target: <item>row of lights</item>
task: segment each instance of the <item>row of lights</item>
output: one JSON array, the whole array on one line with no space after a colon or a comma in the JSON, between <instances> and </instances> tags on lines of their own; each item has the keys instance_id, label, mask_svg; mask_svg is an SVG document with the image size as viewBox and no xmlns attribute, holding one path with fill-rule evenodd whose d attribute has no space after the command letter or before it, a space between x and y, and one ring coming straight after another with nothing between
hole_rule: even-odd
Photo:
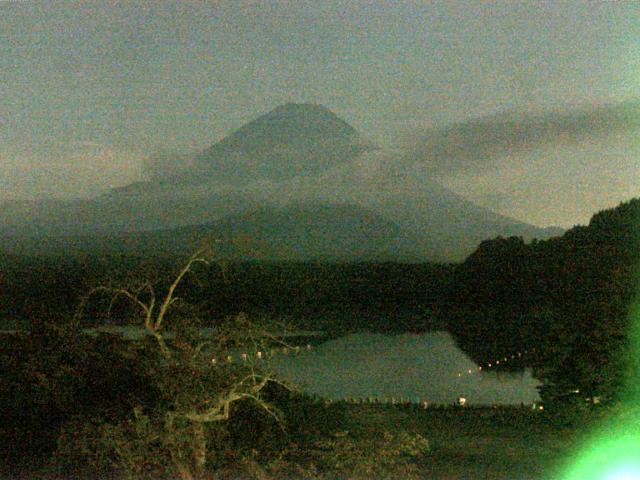
<instances>
[{"instance_id":1,"label":"row of lights","mask_svg":"<svg viewBox=\"0 0 640 480\"><path fill-rule=\"evenodd\" d=\"M465 372L458 372L457 377L461 377L466 374L467 375L481 372L485 370L498 367L501 363L504 364L511 360L519 359L524 355L531 353L535 353L537 349L533 348L530 351L526 350L523 352L518 352L509 356L505 356L492 362L488 362L485 369L481 365L474 369L469 369Z\"/></svg>"},{"instance_id":2,"label":"row of lights","mask_svg":"<svg viewBox=\"0 0 640 480\"><path fill-rule=\"evenodd\" d=\"M267 351L258 351L252 356L247 353L241 353L239 357L242 363L248 362L250 358L260 360L262 360L266 357L273 357L278 354L282 354L287 355L291 352L295 354L300 353L304 349L299 346L295 346L293 347L273 348ZM212 356L210 361L213 366L216 366L223 363L230 364L234 363L234 355L229 354L221 357ZM309 351L312 349L311 344L307 344L304 350Z\"/></svg>"},{"instance_id":3,"label":"row of lights","mask_svg":"<svg viewBox=\"0 0 640 480\"><path fill-rule=\"evenodd\" d=\"M468 404L467 398L460 396L452 403L443 402L437 403L430 403L428 400L416 398L413 402L405 397L380 397L376 396L360 397L346 397L338 399L322 398L314 396L314 400L321 400L327 406L336 403L361 404L372 404L419 408L425 410L432 408L445 408L453 406L464 407ZM543 411L544 408L539 401L535 401L528 405L533 411ZM492 407L497 408L498 404L493 404ZM599 398L593 403L599 403ZM481 403L479 406L488 406Z\"/></svg>"},{"instance_id":4,"label":"row of lights","mask_svg":"<svg viewBox=\"0 0 640 480\"><path fill-rule=\"evenodd\" d=\"M348 397L341 400L347 403L375 403L397 405L405 405L414 403L403 397L398 398L392 397L372 397L360 398ZM480 373L484 370L494 368L509 361L509 359L513 360L529 353L533 353L537 350L533 347L531 351L527 350L510 355L486 364L486 369L479 365L476 369L468 369L466 374ZM262 360L267 356L273 357L279 354L287 355L291 352L298 354L304 349L298 346L291 347L273 348L265 352L261 351L257 351L253 357L258 360ZM211 363L214 367L221 363L234 364L234 356L230 354L218 360L217 356L212 356ZM244 363L249 362L250 356L247 352L240 354L240 360ZM417 403L424 409L429 408L429 401L422 400ZM460 406L464 406L467 398L459 397L456 403ZM307 344L304 350L309 352L312 348L311 344ZM333 403L328 398L325 403ZM463 373L459 372L457 376L462 377ZM542 410L542 405L539 409Z\"/></svg>"},{"instance_id":5,"label":"row of lights","mask_svg":"<svg viewBox=\"0 0 640 480\"><path fill-rule=\"evenodd\" d=\"M518 359L529 353L533 353L537 350L533 347L531 351L527 350L503 357L492 362L488 362L485 369L481 365L474 369L469 369L465 372L458 372L457 377L479 373L485 370L498 367L501 363L504 364L511 360ZM267 352L257 351L253 358L259 360L263 360L267 356L273 357L278 354L283 354L287 355L291 352L296 353L300 353L303 349L299 346L292 347L272 348ZM213 356L210 361L213 366L216 366L221 363L233 364L234 360L234 356L230 354L220 358ZM240 359L243 363L248 362L250 355L246 353L240 354ZM312 348L311 344L306 344L305 350L310 351Z\"/></svg>"},{"instance_id":6,"label":"row of lights","mask_svg":"<svg viewBox=\"0 0 640 480\"><path fill-rule=\"evenodd\" d=\"M328 398L323 400L326 404L337 403L344 402L342 403L359 404L380 404L397 405L401 406L405 405L420 405L427 409L430 403L426 400L416 399L416 401L412 401L405 397L381 397L377 396L357 397L352 397L351 396L333 400Z\"/></svg>"}]
</instances>

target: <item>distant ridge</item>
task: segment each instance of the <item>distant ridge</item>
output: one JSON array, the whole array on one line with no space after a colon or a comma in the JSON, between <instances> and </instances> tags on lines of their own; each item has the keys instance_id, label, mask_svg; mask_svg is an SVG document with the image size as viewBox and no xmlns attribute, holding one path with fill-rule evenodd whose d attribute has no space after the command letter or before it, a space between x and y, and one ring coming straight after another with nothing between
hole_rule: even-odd
<instances>
[{"instance_id":1,"label":"distant ridge","mask_svg":"<svg viewBox=\"0 0 640 480\"><path fill-rule=\"evenodd\" d=\"M4 237L2 252L17 255L44 255L51 252L65 251L68 255L109 254L141 255L145 256L187 254L197 249L203 242L216 240L217 254L237 260L301 261L419 261L425 258L420 240L393 222L373 212L355 205L341 204L298 204L281 208L264 206L221 218L216 222L150 231L129 231L94 234L38 237L40 236Z\"/></svg>"}]
</instances>

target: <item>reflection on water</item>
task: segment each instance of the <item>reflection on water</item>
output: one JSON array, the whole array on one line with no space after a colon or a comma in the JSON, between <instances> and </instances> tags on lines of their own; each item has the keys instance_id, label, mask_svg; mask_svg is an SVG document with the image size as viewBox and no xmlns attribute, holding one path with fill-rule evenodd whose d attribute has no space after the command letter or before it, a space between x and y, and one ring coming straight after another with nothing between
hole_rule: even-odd
<instances>
[{"instance_id":1,"label":"reflection on water","mask_svg":"<svg viewBox=\"0 0 640 480\"><path fill-rule=\"evenodd\" d=\"M283 376L309 393L333 399L349 397L362 398L371 397L404 398L414 402L426 400L431 403L452 403L460 396L466 397L468 404L529 404L540 399L536 388L539 384L528 371L519 374L515 373L477 372L477 366L459 349L450 335L444 331L417 335L407 334L394 336L365 333L354 334L324 343L312 350L294 356L278 355L273 360L276 370ZM466 373L459 377L458 372Z\"/></svg>"}]
</instances>

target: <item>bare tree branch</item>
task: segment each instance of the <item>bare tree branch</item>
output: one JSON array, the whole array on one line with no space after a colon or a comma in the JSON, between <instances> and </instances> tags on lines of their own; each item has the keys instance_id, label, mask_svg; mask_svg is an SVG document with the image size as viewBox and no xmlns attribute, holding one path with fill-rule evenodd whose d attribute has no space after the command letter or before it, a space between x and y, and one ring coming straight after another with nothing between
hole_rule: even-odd
<instances>
[{"instance_id":1,"label":"bare tree branch","mask_svg":"<svg viewBox=\"0 0 640 480\"><path fill-rule=\"evenodd\" d=\"M257 328L242 313L229 321L215 326L212 339L194 339L187 335L184 340L180 337L167 344L163 327L172 307L182 307L183 299L175 294L185 277L198 262L209 266L208 249L201 249L191 256L173 279L164 296L157 296L151 283L147 282L128 288L101 286L90 291L80 304L82 310L91 296L101 293L111 294L109 311L120 296L126 298L140 309L144 319L144 328L155 340L165 361L149 367L150 376L163 387L168 381L172 389L177 388L181 395L159 416L165 420L158 428L160 437L167 439L171 461L181 479L188 480L202 477L206 460L207 445L205 428L207 424L229 420L231 413L231 404L245 400L251 401L276 420L282 429L282 420L279 411L261 396L261 392L272 382L290 390L290 386L276 378L270 369L266 356L258 355L256 361L253 355L240 365L228 365L212 375L207 375L206 368L212 368L203 355L204 348L213 344L216 354L228 353L240 345L245 345L257 352L266 351L268 345L276 344L288 348L293 348L286 341L286 332L279 336L272 333L265 327ZM174 439L186 433L189 437L189 450L184 450ZM177 372L190 372L195 376L196 388L192 379L174 378ZM192 323L197 316L190 314L185 320ZM181 399L183 394L189 399L185 403Z\"/></svg>"},{"instance_id":2,"label":"bare tree branch","mask_svg":"<svg viewBox=\"0 0 640 480\"><path fill-rule=\"evenodd\" d=\"M209 250L205 249L201 249L191 256L186 264L178 274L171 285L160 308L159 312L155 320L155 327L156 329L160 328L166 313L173 301L173 297L175 290L181 282L183 278L191 269L194 264L198 263L202 263L206 265L210 265L210 262L202 256Z\"/></svg>"}]
</instances>

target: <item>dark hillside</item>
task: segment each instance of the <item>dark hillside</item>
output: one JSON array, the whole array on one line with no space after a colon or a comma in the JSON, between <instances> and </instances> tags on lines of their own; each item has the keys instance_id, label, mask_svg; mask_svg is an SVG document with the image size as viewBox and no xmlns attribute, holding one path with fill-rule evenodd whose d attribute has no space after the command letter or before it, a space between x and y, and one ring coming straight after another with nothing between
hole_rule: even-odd
<instances>
[{"instance_id":1,"label":"dark hillside","mask_svg":"<svg viewBox=\"0 0 640 480\"><path fill-rule=\"evenodd\" d=\"M526 244L519 238L500 238L483 242L473 254L455 270L448 302L452 315L450 327L464 349L480 362L514 352L535 349L539 352L528 364L536 367L539 377L545 381L550 395L577 389L589 396L613 396L623 372L619 359L623 358L629 308L637 288L637 272L640 261L640 199L634 199L615 208L597 213L587 226L579 226L570 230L562 237Z\"/></svg>"}]
</instances>

